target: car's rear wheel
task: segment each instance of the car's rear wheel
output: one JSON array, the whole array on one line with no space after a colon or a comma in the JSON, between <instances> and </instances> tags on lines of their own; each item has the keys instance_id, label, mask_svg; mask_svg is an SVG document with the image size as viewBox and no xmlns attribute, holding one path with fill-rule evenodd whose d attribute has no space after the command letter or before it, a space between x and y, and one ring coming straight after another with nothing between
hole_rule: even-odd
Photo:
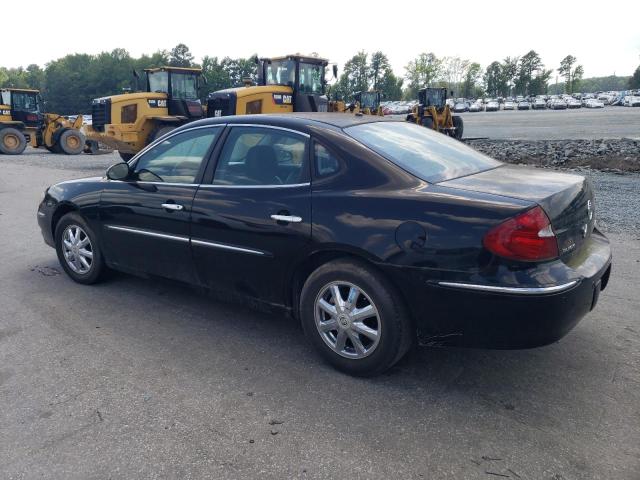
<instances>
[{"instance_id":1,"label":"car's rear wheel","mask_svg":"<svg viewBox=\"0 0 640 480\"><path fill-rule=\"evenodd\" d=\"M98 244L97 238L84 219L78 213L72 212L63 216L58 223L55 230L55 242L57 254L61 265L65 271L74 281L84 284L93 284L100 280L106 268L104 264L103 257Z\"/></svg>"},{"instance_id":2,"label":"car's rear wheel","mask_svg":"<svg viewBox=\"0 0 640 480\"><path fill-rule=\"evenodd\" d=\"M300 316L306 336L322 356L334 367L350 375L369 376L382 373L402 358L412 345L414 336L410 320L399 296L383 276L362 262L350 260L336 260L320 267L309 276L302 289L300 305Z\"/></svg>"}]
</instances>

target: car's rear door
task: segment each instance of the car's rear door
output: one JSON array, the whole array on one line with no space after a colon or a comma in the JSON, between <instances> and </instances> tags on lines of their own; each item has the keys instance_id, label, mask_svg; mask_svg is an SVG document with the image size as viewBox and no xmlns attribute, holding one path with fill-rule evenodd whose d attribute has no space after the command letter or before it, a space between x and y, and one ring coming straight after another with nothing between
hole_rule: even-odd
<instances>
[{"instance_id":1,"label":"car's rear door","mask_svg":"<svg viewBox=\"0 0 640 480\"><path fill-rule=\"evenodd\" d=\"M153 274L188 282L196 282L191 254L189 238L193 199L204 170L206 162L218 137L223 130L223 126L206 126L185 130L168 137L145 152L132 163L133 173L129 181L107 181L101 197L100 212L102 227L102 245L109 263L120 269Z\"/></svg>"},{"instance_id":2,"label":"car's rear door","mask_svg":"<svg viewBox=\"0 0 640 480\"><path fill-rule=\"evenodd\" d=\"M311 194L309 168L309 136L301 132L275 127L238 125L227 127L229 131L219 155L211 184L200 186L194 200L193 207L191 241L194 260L200 281L215 290L252 297L264 302L280 304L284 301L285 283L292 266L302 257L311 238Z\"/></svg>"}]
</instances>

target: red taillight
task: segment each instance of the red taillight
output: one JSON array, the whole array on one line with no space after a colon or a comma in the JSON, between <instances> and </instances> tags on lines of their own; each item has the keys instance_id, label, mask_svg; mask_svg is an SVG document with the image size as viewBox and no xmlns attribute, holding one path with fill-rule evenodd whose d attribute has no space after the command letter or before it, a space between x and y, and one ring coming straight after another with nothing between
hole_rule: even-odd
<instances>
[{"instance_id":1,"label":"red taillight","mask_svg":"<svg viewBox=\"0 0 640 480\"><path fill-rule=\"evenodd\" d=\"M491 229L485 236L483 240L484 247L498 256L521 261L540 261L553 259L559 256L557 241L551 226L549 219L541 207L537 206L502 223Z\"/></svg>"}]
</instances>

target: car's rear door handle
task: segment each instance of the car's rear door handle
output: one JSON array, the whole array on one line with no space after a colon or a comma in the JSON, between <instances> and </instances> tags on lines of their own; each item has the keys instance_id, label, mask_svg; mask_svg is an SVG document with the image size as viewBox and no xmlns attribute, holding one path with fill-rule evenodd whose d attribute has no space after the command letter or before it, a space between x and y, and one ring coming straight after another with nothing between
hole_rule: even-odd
<instances>
[{"instance_id":1,"label":"car's rear door handle","mask_svg":"<svg viewBox=\"0 0 640 480\"><path fill-rule=\"evenodd\" d=\"M162 206L163 208L168 210L179 211L183 210L183 205L172 203L163 203Z\"/></svg>"},{"instance_id":2,"label":"car's rear door handle","mask_svg":"<svg viewBox=\"0 0 640 480\"><path fill-rule=\"evenodd\" d=\"M302 222L302 218L298 216L290 215L286 215L274 214L270 216L270 218L279 222L295 223L299 223Z\"/></svg>"}]
</instances>

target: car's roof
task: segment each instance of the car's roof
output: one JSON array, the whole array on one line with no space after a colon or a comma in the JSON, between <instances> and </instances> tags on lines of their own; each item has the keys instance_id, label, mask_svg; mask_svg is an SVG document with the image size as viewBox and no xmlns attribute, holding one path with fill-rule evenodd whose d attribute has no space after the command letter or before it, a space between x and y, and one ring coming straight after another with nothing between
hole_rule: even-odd
<instances>
[{"instance_id":1,"label":"car's roof","mask_svg":"<svg viewBox=\"0 0 640 480\"><path fill-rule=\"evenodd\" d=\"M225 123L232 124L244 123L267 124L273 124L283 126L288 125L292 127L298 126L308 126L311 124L318 126L329 126L341 129L356 125L377 122L392 122L401 120L372 115L344 113L308 112L298 112L294 113L272 114L240 115L210 118L196 122L200 125Z\"/></svg>"}]
</instances>

